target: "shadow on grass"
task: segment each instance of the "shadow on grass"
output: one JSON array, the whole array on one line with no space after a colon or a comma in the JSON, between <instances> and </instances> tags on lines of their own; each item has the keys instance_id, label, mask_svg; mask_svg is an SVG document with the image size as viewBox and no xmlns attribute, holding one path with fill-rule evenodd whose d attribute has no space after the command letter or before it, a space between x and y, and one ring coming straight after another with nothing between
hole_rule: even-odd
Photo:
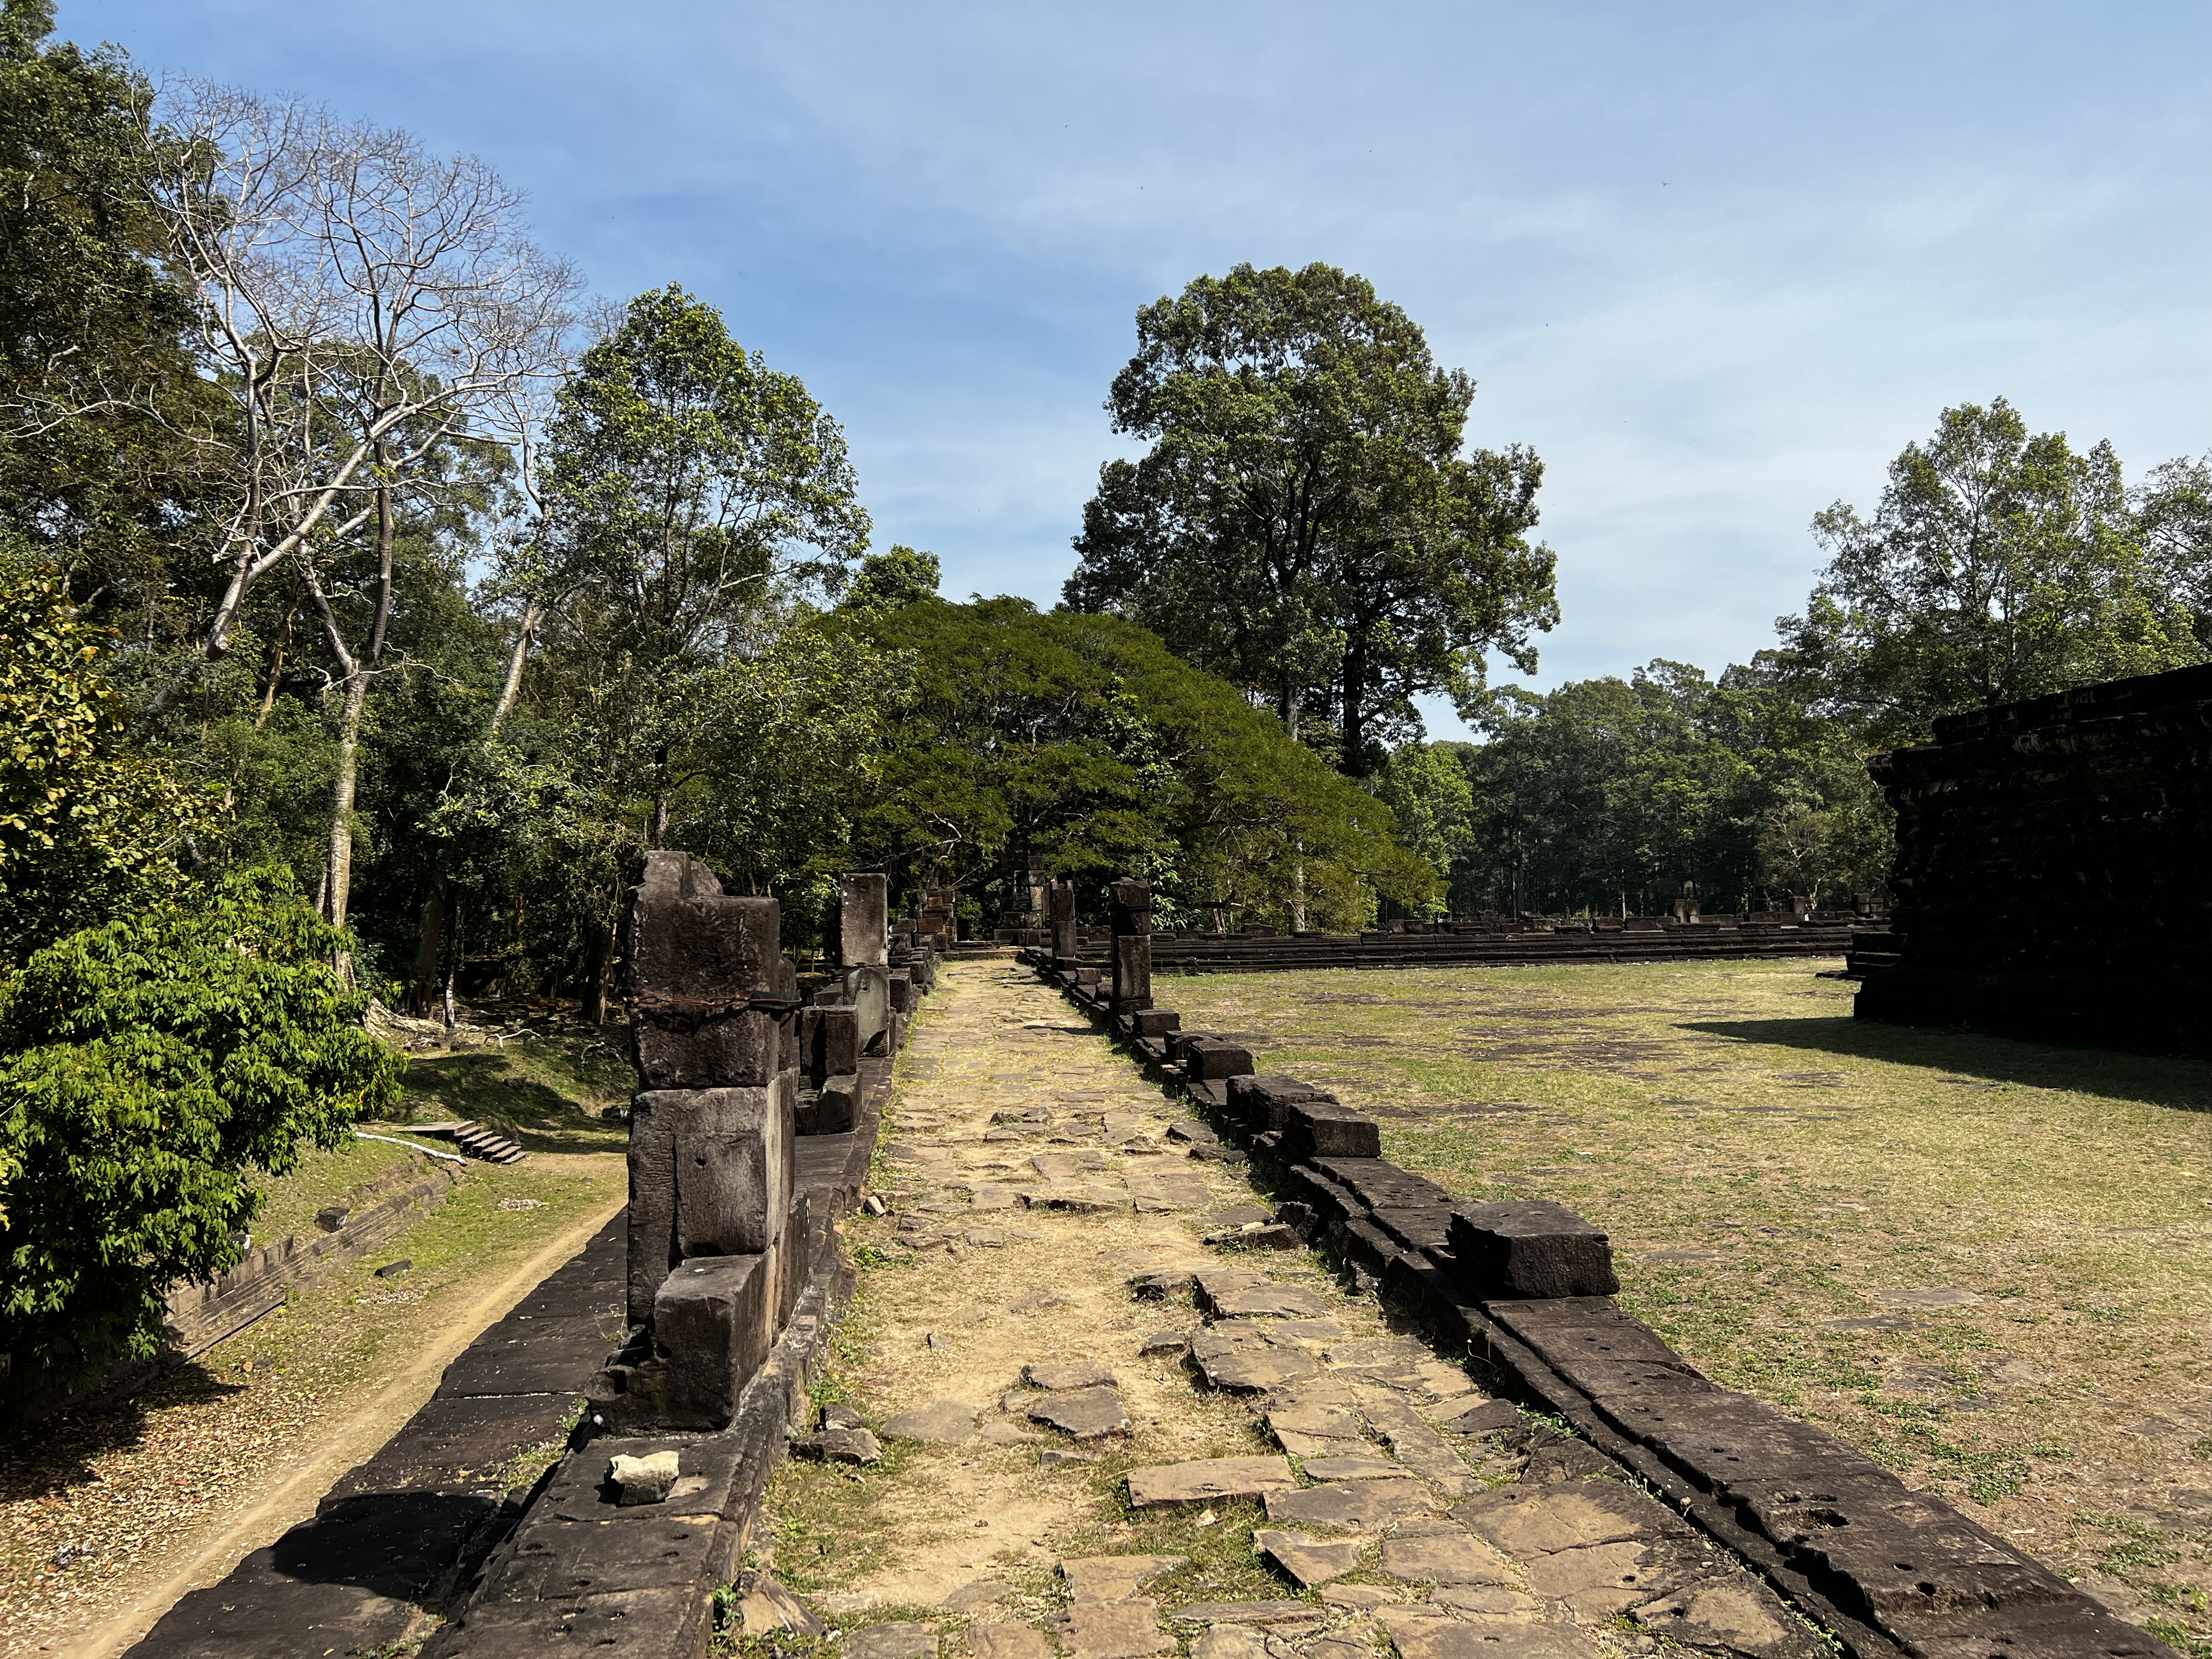
<instances>
[{"instance_id":1,"label":"shadow on grass","mask_svg":"<svg viewBox=\"0 0 2212 1659\"><path fill-rule=\"evenodd\" d=\"M527 1151L592 1151L623 1143L625 1130L597 1116L599 1097L611 1092L562 1060L493 1051L469 1051L410 1060L405 1082L411 1116L417 1119L449 1117L477 1121L512 1137Z\"/></svg>"},{"instance_id":2,"label":"shadow on grass","mask_svg":"<svg viewBox=\"0 0 2212 1659\"><path fill-rule=\"evenodd\" d=\"M1987 1034L1905 1026L1844 1018L1687 1021L1677 1028L1744 1042L1814 1051L1927 1068L1978 1082L2008 1084L2131 1099L2187 1111L2212 1111L2212 1078L2202 1062L2094 1048L2039 1044Z\"/></svg>"}]
</instances>

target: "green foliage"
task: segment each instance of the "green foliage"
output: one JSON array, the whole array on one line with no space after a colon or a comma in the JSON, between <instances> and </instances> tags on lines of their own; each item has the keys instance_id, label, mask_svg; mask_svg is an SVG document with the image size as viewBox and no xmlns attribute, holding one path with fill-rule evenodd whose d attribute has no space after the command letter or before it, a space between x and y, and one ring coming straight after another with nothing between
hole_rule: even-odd
<instances>
[{"instance_id":1,"label":"green foliage","mask_svg":"<svg viewBox=\"0 0 2212 1659\"><path fill-rule=\"evenodd\" d=\"M1945 410L1929 442L1909 444L1892 465L1880 505L1870 521L1841 501L1816 517L1814 532L1832 557L1802 616L1780 619L1781 647L1758 663L1813 709L1841 720L1877 749L1925 739L1934 717L2197 661L2203 594L2177 592L2172 559L2162 571L2123 483L2119 460L2108 442L2077 454L2062 433L2030 435L2023 418L2002 398ZM2168 551L2191 544L2191 481L2170 467L2148 525L2163 529Z\"/></svg>"},{"instance_id":2,"label":"green foliage","mask_svg":"<svg viewBox=\"0 0 2212 1659\"><path fill-rule=\"evenodd\" d=\"M1419 849L1448 875L1451 908L1650 914L1689 889L1710 908L1748 908L1823 889L1878 891L1890 857L1890 822L1855 740L1838 722L1808 715L1786 694L1739 670L1716 685L1694 667L1657 660L1631 678L1571 683L1542 697L1510 689L1495 695L1485 720L1486 744L1413 745L1393 757L1379 792L1419 835ZM1446 767L1460 770L1467 793L1450 782Z\"/></svg>"},{"instance_id":3,"label":"green foliage","mask_svg":"<svg viewBox=\"0 0 2212 1659\"><path fill-rule=\"evenodd\" d=\"M1317 263L1297 271L1237 265L1224 278L1202 277L1138 313L1139 352L1115 378L1108 404L1116 431L1151 442L1144 457L1106 463L1076 544L1082 562L1066 586L1071 608L1121 612L1156 632L1182 657L1268 697L1297 737L1310 712L1332 719L1343 769L1361 777L1374 770L1377 734L1419 732L1412 696L1442 690L1470 702L1483 685L1485 652L1496 649L1533 672L1531 635L1556 623L1553 554L1529 541L1542 465L1528 449L1461 453L1474 382L1462 371L1438 368L1419 326L1360 277Z\"/></svg>"},{"instance_id":4,"label":"green foliage","mask_svg":"<svg viewBox=\"0 0 2212 1659\"><path fill-rule=\"evenodd\" d=\"M345 988L331 965L347 939L319 921L282 871L240 872L133 916L75 933L37 952L0 994L0 1326L6 1349L69 1382L82 1382L118 1357L149 1357L160 1342L163 1291L177 1279L206 1278L234 1266L258 1202L253 1171L280 1175L292 1167L301 1139L329 1148L358 1115L397 1098L402 1060L359 1027L367 999Z\"/></svg>"},{"instance_id":5,"label":"green foliage","mask_svg":"<svg viewBox=\"0 0 2212 1659\"><path fill-rule=\"evenodd\" d=\"M170 141L151 124L152 89L118 53L46 42L54 23L50 0L9 0L0 9L0 516L65 569L93 568L102 587L134 586L163 568L189 522L177 509L191 497L204 448L186 437L206 434L208 399L183 343L193 313L161 268L163 241L150 191Z\"/></svg>"},{"instance_id":6,"label":"green foliage","mask_svg":"<svg viewBox=\"0 0 2212 1659\"><path fill-rule=\"evenodd\" d=\"M128 711L99 670L113 649L110 635L77 618L58 572L20 558L0 558L0 967L64 935L154 900L176 882L178 854L195 832L204 833L212 817L207 803L160 763L130 753L119 744Z\"/></svg>"},{"instance_id":7,"label":"green foliage","mask_svg":"<svg viewBox=\"0 0 2212 1659\"><path fill-rule=\"evenodd\" d=\"M1093 886L1113 875L1135 872L1154 881L1164 924L1191 920L1200 901L1231 902L1250 921L1288 917L1287 871L1302 846L1315 917L1324 926L1356 927L1371 915L1376 893L1419 904L1433 886L1429 872L1395 841L1389 809L1341 778L1226 684L1179 660L1147 632L1118 617L1038 612L1024 600L1001 598L962 606L930 599L893 611L832 618L886 650L911 653L915 691L890 721L872 803L860 823L855 853L902 876L904 887L933 883L973 890L1032 864Z\"/></svg>"},{"instance_id":8,"label":"green foliage","mask_svg":"<svg viewBox=\"0 0 2212 1659\"><path fill-rule=\"evenodd\" d=\"M935 554L895 544L885 554L871 554L862 559L858 573L839 603L846 610L890 610L937 595L941 575L940 562Z\"/></svg>"}]
</instances>

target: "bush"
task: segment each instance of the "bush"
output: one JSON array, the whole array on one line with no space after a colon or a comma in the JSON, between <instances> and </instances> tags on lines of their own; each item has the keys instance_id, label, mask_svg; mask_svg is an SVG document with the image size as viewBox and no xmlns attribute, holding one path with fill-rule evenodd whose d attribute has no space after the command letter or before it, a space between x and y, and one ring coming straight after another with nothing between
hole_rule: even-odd
<instances>
[{"instance_id":1,"label":"bush","mask_svg":"<svg viewBox=\"0 0 2212 1659\"><path fill-rule=\"evenodd\" d=\"M242 1235L260 1207L255 1172L278 1176L295 1166L301 1140L331 1148L356 1118L396 1098L403 1060L360 1028L367 998L346 988L331 967L332 953L349 942L300 899L289 872L267 868L235 873L130 918L74 933L36 952L0 989L0 1346L64 1386L79 1386L118 1359L150 1358L161 1346L164 1293L176 1282L211 1277L237 1265Z\"/></svg>"}]
</instances>

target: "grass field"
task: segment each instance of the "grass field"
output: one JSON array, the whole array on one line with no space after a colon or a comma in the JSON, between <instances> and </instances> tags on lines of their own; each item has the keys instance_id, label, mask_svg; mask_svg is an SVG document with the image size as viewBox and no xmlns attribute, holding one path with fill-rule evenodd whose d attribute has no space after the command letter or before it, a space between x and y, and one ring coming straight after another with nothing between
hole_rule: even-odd
<instances>
[{"instance_id":1,"label":"grass field","mask_svg":"<svg viewBox=\"0 0 2212 1659\"><path fill-rule=\"evenodd\" d=\"M2212 1656L2212 1417L2206 1358L2212 1323L2212 1069L2203 1065L1853 1022L1850 984L1817 975L1837 963L1772 961L1612 967L1306 973L1161 979L1155 994L1190 1027L1243 1035L1261 1069L1304 1077L1382 1121L1384 1154L1467 1196L1553 1198L1612 1233L1626 1304L1716 1380L1781 1403L1954 1501L2178 1644Z\"/></svg>"}]
</instances>

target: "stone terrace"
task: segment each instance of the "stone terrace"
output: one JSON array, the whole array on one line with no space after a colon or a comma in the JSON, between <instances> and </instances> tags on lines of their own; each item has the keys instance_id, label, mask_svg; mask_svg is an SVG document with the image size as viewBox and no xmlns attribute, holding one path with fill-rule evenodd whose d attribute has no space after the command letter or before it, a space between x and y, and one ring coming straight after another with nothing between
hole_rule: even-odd
<instances>
[{"instance_id":1,"label":"stone terrace","mask_svg":"<svg viewBox=\"0 0 2212 1659\"><path fill-rule=\"evenodd\" d=\"M985 1659L1137 1659L1186 1647L1200 1659L1355 1659L1387 1638L1407 1659L1487 1653L1559 1656L1653 1651L1662 1638L1768 1659L1815 1653L1820 1642L1767 1589L1588 1446L1476 1389L1466 1370L1389 1327L1372 1297L1348 1296L1256 1199L1241 1164L1026 970L984 960L947 971L900 1069L903 1083L885 1124L889 1213L853 1225L868 1268L840 1383L858 1409L832 1405L817 1452L879 1466L793 1463L769 1493L781 1524L775 1565L819 1614L854 1626L843 1645L860 1659L913 1659L965 1648ZM743 1601L748 1634L809 1626L808 1616L765 1589Z\"/></svg>"}]
</instances>

